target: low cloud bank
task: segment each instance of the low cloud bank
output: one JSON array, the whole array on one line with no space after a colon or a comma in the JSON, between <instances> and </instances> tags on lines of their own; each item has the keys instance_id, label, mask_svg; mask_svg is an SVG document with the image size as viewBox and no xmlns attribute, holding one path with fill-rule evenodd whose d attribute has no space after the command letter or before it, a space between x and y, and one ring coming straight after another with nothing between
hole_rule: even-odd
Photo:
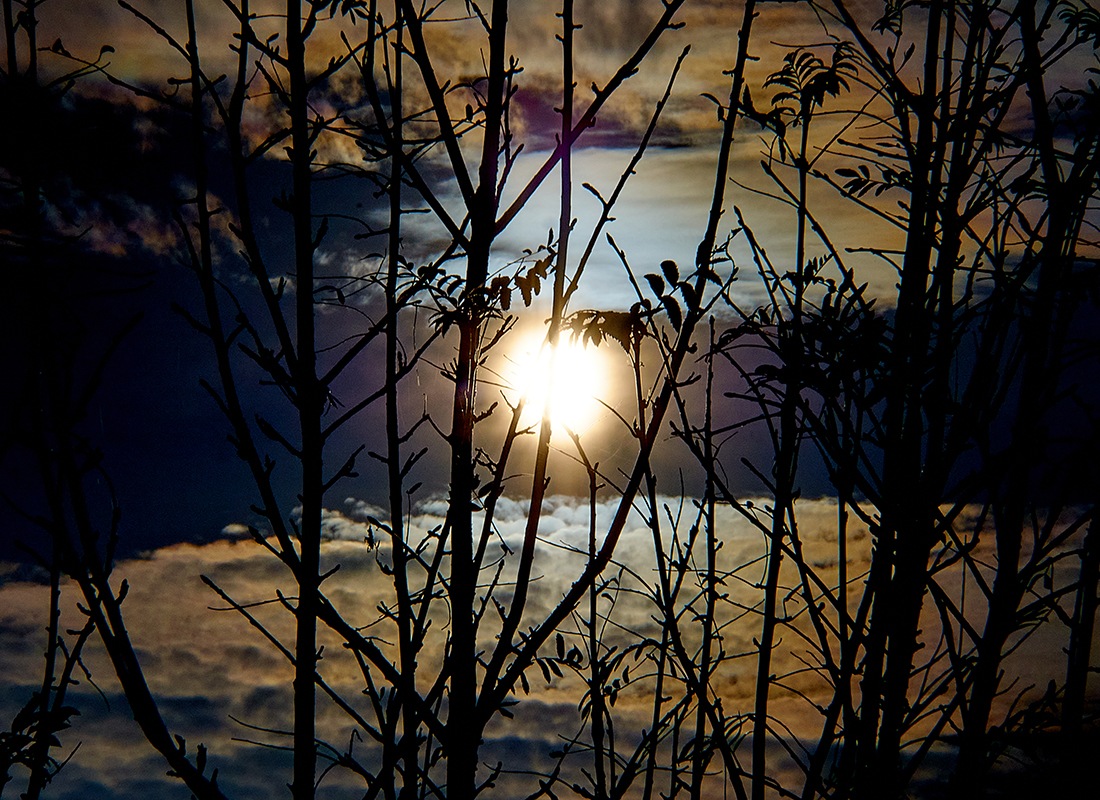
<instances>
[{"instance_id":1,"label":"low cloud bank","mask_svg":"<svg viewBox=\"0 0 1100 800\"><path fill-rule=\"evenodd\" d=\"M222 770L224 783L257 792L291 767L286 756L241 740L286 744L269 731L290 729L292 668L281 654L200 580L205 576L252 613L279 641L293 642L293 617L277 597L295 597L295 584L287 568L249 538L245 525L229 524L221 540L202 545L182 544L153 551L145 559L119 562L114 577L130 583L124 611L152 691L162 700L169 723L187 737L190 748L203 741ZM55 780L56 796L123 798L167 790L162 767L133 724L105 653L94 638L86 649L85 662L106 700L82 679L72 696L82 713L64 739L68 748L82 743L72 763ZM717 609L727 656L748 655L725 662L711 681L728 714L751 713L759 603L766 539L746 514L726 505L716 508L722 598ZM347 620L387 648L389 632L378 609L394 604L385 511L350 496L340 508L324 512L323 570L341 567L324 584L329 597ZM487 731L486 758L508 758L507 769L538 770L550 764L549 753L578 731L585 677L567 670L546 682L538 668L528 672L530 694L520 694L514 719L495 718ZM605 628L604 646L623 649L645 637L660 638L656 604L657 563L647 509L633 508L618 544L598 609L614 621ZM27 701L41 677L48 586L11 580L0 587L0 713L7 720ZM556 495L543 502L526 625L533 624L557 604L584 567L590 538L588 502ZM804 643L788 632L772 663L778 676L772 708L797 736L813 737L819 719L808 699L825 696L821 677L799 670L808 651ZM662 541L687 568L680 604L699 598L705 554L703 534L698 534L693 553L686 548L699 509L693 499L661 498ZM799 502L797 512L805 560L823 581L835 585L838 573L837 503L827 499ZM482 576L487 583L502 558L498 598L505 608L529 510L527 501L504 497L497 505L490 546L494 566ZM360 669L335 637L323 631L321 670L328 684L370 719ZM1060 650L1060 633L1051 625L1015 656L1029 681L1044 682L1064 668L1060 659L1042 656ZM615 709L623 742L647 726L653 695L642 683L621 692ZM864 526L848 530L847 548L850 603L857 603L873 540ZM441 600L417 672L425 686L439 670L449 621ZM415 545L443 527L447 501L440 498L419 504L407 520L410 541ZM330 705L319 713L318 734L338 747L346 746L352 727L345 713ZM63 628L82 625L76 586L62 587ZM617 509L610 498L595 505L597 547ZM568 647L585 647L578 626L588 607L563 625ZM797 591L781 597L781 609L796 620L802 606ZM486 649L493 647L496 618L490 607L482 632ZM682 622L688 647L698 641L697 621L687 613ZM786 587L797 587L799 570L787 558L781 580ZM414 565L408 574L415 588L424 571ZM633 670L639 675L651 668L643 658ZM746 513L764 514L762 500ZM516 774L506 784L525 785ZM944 582L948 592L963 590Z\"/></svg>"}]
</instances>

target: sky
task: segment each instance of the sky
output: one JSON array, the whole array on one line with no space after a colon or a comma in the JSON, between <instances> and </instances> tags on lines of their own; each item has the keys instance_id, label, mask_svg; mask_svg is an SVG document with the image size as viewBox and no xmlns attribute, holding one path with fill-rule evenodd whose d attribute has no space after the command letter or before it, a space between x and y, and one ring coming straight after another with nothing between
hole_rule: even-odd
<instances>
[{"instance_id":1,"label":"sky","mask_svg":"<svg viewBox=\"0 0 1100 800\"><path fill-rule=\"evenodd\" d=\"M247 511L250 481L222 436L197 433L224 430L219 412L196 385L214 372L212 353L171 307L202 308L197 286L179 259L182 243L169 210L191 190L184 120L173 112L94 76L77 85L41 132L52 163L50 196L62 198L87 259L117 273L95 279L133 291L78 309L91 352L137 312L143 320L117 353L89 415L93 433L111 443L112 476L122 497L126 524L141 527L139 550L164 543L212 536ZM714 182L713 144L720 128L713 104L699 93L728 94L723 73L732 58L728 35L740 22L739 8L720 2L688 4L682 29L671 31L585 134L575 158L575 253L587 242L600 206L579 184L589 182L607 197L626 167L683 46L692 45L653 141L594 246L591 263L570 308L627 309L636 299L621 262L603 237L610 233L640 275L667 259L691 265ZM60 38L67 52L93 57L106 44L115 49L103 57L112 75L136 85L159 85L182 72L178 56L133 15L107 2L83 13L88 24L72 25L66 0L52 0L41 7L40 42ZM511 46L524 65L514 124L525 145L514 166L503 199L510 200L544 161L553 142L560 51L537 4L521 3L512 11ZM603 83L651 26L657 4L607 3L579 5L578 106L588 101L591 80ZM501 267L543 243L557 224L556 171L498 240L493 259ZM290 232L266 197L278 196L286 165L275 158L254 165L259 225L274 271L289 270ZM316 259L324 269L357 276L376 267L379 242L353 239L362 228L336 220ZM321 182L315 194L320 210L371 216L373 188L352 177ZM793 218L784 208L742 191L727 203L726 228L734 228L733 205L743 209L747 223L762 231L787 227ZM199 46L216 64L228 56L227 11L213 2L199 6ZM766 137L751 123L738 135L731 174L749 176L763 188L757 166ZM733 292L749 310L764 298L743 245L735 241L743 275ZM406 217L406 241L414 259L430 251L440 232L415 216ZM218 266L232 286L252 280L226 237L214 242ZM786 7L776 6L761 21L797 38L814 39L815 26L804 19L793 25ZM177 8L142 7L175 37L185 33ZM872 290L888 298L895 276L870 262L865 276ZM540 326L550 313L545 293L530 309L517 308L522 326ZM456 45L440 49L446 66L462 71L478 56ZM456 184L429 159L428 174L438 174L440 196L457 204ZM599 356L619 365L612 388L630 383L622 355L605 346ZM779 235L765 245L774 260L793 256L791 238ZM56 75L72 62L46 51L39 56L44 75ZM232 196L227 171L214 168L211 189L214 198ZM838 218L833 236L866 232L868 220ZM334 342L360 320L332 314ZM348 434L360 438L376 421L370 409ZM320 25L317 49L328 53L334 33ZM337 144L322 144L321 158L344 155ZM416 379L430 387L438 372L424 368ZM619 446L612 441L594 457L611 458ZM19 486L23 471L9 467L7 478ZM408 400L413 414L428 389ZM500 370L517 355L501 352ZM367 293L356 299L367 306L378 297ZM386 494L376 488L369 499L380 503ZM624 402L622 394L610 394L612 407ZM219 482L206 481L213 463ZM352 98L359 89L336 86Z\"/></svg>"},{"instance_id":2,"label":"sky","mask_svg":"<svg viewBox=\"0 0 1100 800\"><path fill-rule=\"evenodd\" d=\"M289 776L287 754L243 741L259 735L230 718L266 729L285 725L289 668L235 613L225 610L198 577L203 574L242 600L270 599L274 588L291 591L289 575L248 538L247 525L260 525L252 481L227 439L228 425L199 383L217 377L213 353L173 308L201 309L199 287L181 259L183 243L170 211L194 190L185 118L147 98L91 74L38 120L33 137L50 162L42 189L51 203L51 224L76 236L82 273L24 281L4 300L0 350L13 375L26 363L28 321L61 313L43 296L58 288L75 299L61 332L83 342L73 361L86 376L115 333L138 314L142 317L107 366L80 430L99 446L122 514L117 578L130 582L131 632L169 721L193 742L205 741L227 769L223 783L239 797L264 796L272 774ZM742 5L731 0L688 0L679 21L597 118L574 152L574 254L583 249L601 209L582 181L608 196L626 167L682 50L691 45L651 144L601 234L570 310L623 311L638 299L624 265L605 238L610 233L639 277L669 259L690 270L711 198L720 121L708 94L726 99ZM93 642L85 661L95 679L73 690L81 714L65 746L81 745L48 794L60 798L185 797L135 727L101 648ZM36 528L18 508L34 510L42 495L32 463L5 442L0 477L7 503L0 510L0 722L23 703L40 670L47 586L16 543L35 542ZM186 73L182 59L133 14L107 0L47 0L39 11L40 68L45 81L73 67L60 51L93 61L99 52L106 71L131 86L164 88ZM555 142L561 66L555 19L545 3L515 2L510 16L509 49L524 66L513 103L513 130L524 145L502 195L506 205L544 162ZM384 545L371 546L386 497L383 468L364 457L358 475L335 490L326 514L324 560L342 569L329 587L335 603L350 614L369 615L383 598L379 576L389 556ZM608 341L568 367L601 390L576 419L590 456L615 478L632 464L634 389L625 351ZM582 559L567 548L587 548L586 482L565 439L557 435L532 610L549 608L571 582ZM757 123L744 122L734 144L722 233L747 223L777 265L794 260L793 211L766 195L776 190L759 166L773 140ZM578 3L577 107L583 106L648 32L661 7L659 0L588 0ZM359 223L335 218L316 263L340 279L368 276L380 264L378 240L356 239L362 223L378 224L382 205L368 179L334 176L316 184L318 212L358 217ZM880 258L857 250L871 242L888 249L901 241L899 232L874 215L840 202L834 188L814 183L809 196L832 240L884 315L890 315L899 275ZM576 676L537 683L514 723L492 727L484 753L515 768L542 766L560 731L578 723ZM798 3L767 3L762 10L747 78L757 107L768 107L767 71L796 43L826 41L822 22ZM808 452L802 464L800 518L811 561L829 581L837 575L835 500L821 464ZM614 619L626 629L651 631L653 608L645 594L653 567L651 534L635 509L616 555L635 575L624 574ZM556 235L558 203L556 170L496 242L491 268L502 271ZM284 217L269 200L284 189L289 170L277 151L253 166L258 223L271 264L290 279L292 240ZM728 615L753 602L764 540L725 505L720 510L729 580ZM515 307L518 344L488 360L485 374L522 380L550 312L545 293L528 308ZM447 485L445 450L426 425L421 437L435 444L412 477L425 485L413 506L415 531L428 531L441 522ZM661 437L654 461L664 504L701 494L704 475L670 435ZM459 81L481 67L474 22L428 28L443 73ZM817 717L796 695L823 696L812 680L799 675L797 639L777 655L776 673L795 675L775 702L798 736L810 736ZM740 456L767 473L772 448L765 427L742 430L727 472L734 490L756 498L765 488ZM1013 667L1025 685L1060 677L1063 634L1045 627L1014 655ZM221 2L202 2L198 14L199 47L212 72L232 72L230 16ZM333 344L350 336L380 308L378 292L369 288L322 315L323 340ZM412 415L452 391L439 372L449 353L436 349L409 380L403 412ZM0 107L16 111L0 129L0 176L13 175L31 107L5 82ZM742 233L730 247L740 272L730 296L748 311L767 299ZM520 539L530 478L523 472L502 502L498 543L515 548ZM427 215L406 217L407 256L417 265L437 255L442 232ZM220 280L244 295L252 281L225 229L214 244ZM381 407L371 407L347 425L343 450L380 448ZM240 376L247 404L288 425L290 413L245 365ZM424 156L422 167L445 206L459 208L460 193L439 152ZM145 0L134 4L176 38L186 37L180 3ZM314 107L323 111L364 101L352 74L332 81ZM360 677L336 641L327 643L333 684L354 694ZM363 23L321 25L313 41L320 58L343 49L338 34L359 35ZM333 391L346 401L380 374L376 353ZM853 576L866 570L872 539L864 524L855 524L848 567ZM734 667L725 679L723 697L747 704L752 693L750 667ZM257 96L248 132L258 143L271 123L273 102ZM318 146L321 162L359 157L346 138L330 137ZM750 651L755 628L746 622L727 631L729 652ZM644 728L648 697L620 700L623 719ZM215 148L211 194L231 198L230 177ZM346 720L326 710L320 728L336 742L349 737ZM65 625L79 625L75 587L63 586ZM292 498L297 475L285 467L276 473L276 490ZM521 795L525 776L504 775L499 796ZM515 388L486 385L482 401L514 400ZM498 441L505 423L499 413L484 426L486 441ZM428 311L408 322L411 341L427 332ZM0 402L5 418L15 414L21 395L12 390ZM326 797L359 796L333 776ZM288 618L266 609L273 628L290 638ZM850 5L870 21L881 4L868 0ZM614 504L603 494L597 511L601 523L611 518ZM1077 417L1070 416L1055 431L1074 437ZM736 377L725 376L720 391L743 388ZM532 437L526 437L516 459L530 458ZM1085 386L1097 378L1086 366L1080 373ZM464 4L453 0L444 7L458 16ZM862 96L835 101L851 108ZM733 402L728 414L749 413Z\"/></svg>"}]
</instances>

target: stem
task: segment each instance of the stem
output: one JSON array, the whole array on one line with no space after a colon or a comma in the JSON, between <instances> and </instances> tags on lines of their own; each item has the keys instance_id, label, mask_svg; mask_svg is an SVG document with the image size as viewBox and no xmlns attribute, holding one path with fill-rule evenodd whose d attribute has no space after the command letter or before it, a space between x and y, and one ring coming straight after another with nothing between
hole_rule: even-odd
<instances>
[{"instance_id":1,"label":"stem","mask_svg":"<svg viewBox=\"0 0 1100 800\"><path fill-rule=\"evenodd\" d=\"M316 650L323 473L323 439L320 425L325 401L317 376L313 293L314 287L311 187L311 144L308 126L307 87L305 73L305 37L302 29L301 0L286 0L286 34L290 88L288 113L290 117L292 185L291 205L294 237L294 257L297 283L296 298L297 369L295 377L301 442L302 514L298 533L300 562L295 574L300 592L296 609L294 700L294 773L292 790L295 800L308 800L314 796L316 773Z\"/></svg>"},{"instance_id":2,"label":"stem","mask_svg":"<svg viewBox=\"0 0 1100 800\"><path fill-rule=\"evenodd\" d=\"M451 565L450 598L452 615L449 660L451 674L447 728L447 790L451 797L473 797L483 724L474 719L477 704L476 655L476 632L473 615L477 574L473 559L472 507L474 483L473 442L476 370L480 355L482 311L479 290L484 286L494 237L497 208L497 182L504 99L507 19L507 0L494 0L491 14L488 80L483 143L478 186L470 209L472 232L467 259L464 318L459 322L460 336L451 433L451 487L449 517L451 532Z\"/></svg>"}]
</instances>

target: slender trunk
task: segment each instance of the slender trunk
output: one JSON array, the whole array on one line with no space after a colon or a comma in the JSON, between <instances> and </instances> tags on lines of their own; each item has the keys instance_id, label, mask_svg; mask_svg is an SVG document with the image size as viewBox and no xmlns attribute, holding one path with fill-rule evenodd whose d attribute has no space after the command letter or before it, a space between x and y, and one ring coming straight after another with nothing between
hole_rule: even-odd
<instances>
[{"instance_id":1,"label":"slender trunk","mask_svg":"<svg viewBox=\"0 0 1100 800\"><path fill-rule=\"evenodd\" d=\"M55 688L60 691L66 687L55 684L56 664L59 645L60 589L60 542L55 540L50 575L50 604L43 678L40 688L38 718L35 731L35 742L30 765L31 771L26 793L21 796L27 800L37 800L51 777L48 770L49 753L54 735L53 725L49 723L51 702Z\"/></svg>"},{"instance_id":2,"label":"slender trunk","mask_svg":"<svg viewBox=\"0 0 1100 800\"><path fill-rule=\"evenodd\" d=\"M776 455L778 473L766 573L764 581L763 620L759 642L752 738L752 800L763 800L766 790L766 762L768 731L768 708L772 676L771 668L776 626L776 606L783 542L786 532L785 521L790 505L792 476L786 472L790 461L789 446L784 436L781 452ZM793 397L790 401L785 397L783 403L783 429L787 429L788 418L793 423Z\"/></svg>"},{"instance_id":3,"label":"slender trunk","mask_svg":"<svg viewBox=\"0 0 1100 800\"><path fill-rule=\"evenodd\" d=\"M1080 214L1071 190L1079 164L1064 179L1054 148L1055 135L1047 104L1047 94L1039 61L1039 34L1035 22L1036 4L1030 1L1021 8L1019 17L1027 70L1027 85L1049 211L1046 232L1037 260L1037 283L1032 311L1022 323L1024 357L1013 437L1007 452L1008 476L1003 489L1003 500L995 507L997 566L985 628L977 645L978 659L974 674L972 694L966 710L954 785L956 796L963 797L981 785L986 769L986 734L999 683L1004 647L1016 627L1016 614L1029 580L1020 570L1023 530L1026 524L1027 502L1036 463L1046 450L1045 434L1040 422L1058 385L1060 343L1056 324L1058 300L1075 247L1076 235L1075 217Z\"/></svg>"},{"instance_id":4,"label":"slender trunk","mask_svg":"<svg viewBox=\"0 0 1100 800\"><path fill-rule=\"evenodd\" d=\"M606 712L603 693L604 681L598 627L598 608L599 588L595 581L589 591L589 601L588 644L590 664L589 689L590 696L592 740L595 778L595 800L604 800L608 796L605 768L604 717ZM596 555L595 505L596 489L596 474L594 470L590 474L590 505L589 560L594 560Z\"/></svg>"},{"instance_id":5,"label":"slender trunk","mask_svg":"<svg viewBox=\"0 0 1100 800\"><path fill-rule=\"evenodd\" d=\"M27 3L23 24L27 31L30 56L26 75L19 75L11 0L4 0L5 30L9 72L6 80L25 91L21 120L15 123L20 152L24 155L18 164L18 186L22 193L27 255L26 275L16 277L17 281L46 280L44 212L42 201L42 172L43 160L38 130L44 122L42 100L44 92L39 85L34 40L36 2ZM67 433L70 401L55 375L62 361L54 326L57 320L35 316L31 319L29 376L37 389L34 413L38 418L35 430L41 439L39 446L40 467L56 526L62 527L65 514L63 484L53 477L47 459L50 452L69 444ZM24 797L37 798L50 779L48 761L54 732L49 723L50 700L54 687L60 616L60 567L63 543L61 532L55 531L50 560L50 601L43 677L39 692L37 717L29 767L31 771ZM46 441L45 431L56 431L57 448Z\"/></svg>"},{"instance_id":6,"label":"slender trunk","mask_svg":"<svg viewBox=\"0 0 1100 800\"><path fill-rule=\"evenodd\" d=\"M313 290L313 236L311 190L311 154L305 69L305 40L302 29L301 0L287 0L286 35L290 83L289 110L291 135L292 209L296 287L297 373L295 377L301 441L302 513L298 534L300 551L296 577L299 594L296 612L294 699L294 774L292 788L295 800L313 798L316 772L315 720L317 652L316 648L323 475L323 440L320 423L324 404L323 390L317 378Z\"/></svg>"},{"instance_id":7,"label":"slender trunk","mask_svg":"<svg viewBox=\"0 0 1100 800\"><path fill-rule=\"evenodd\" d=\"M658 743L657 730L661 722L664 701L665 679L665 674L668 658L669 632L668 626L662 626L660 649L657 657L656 672L656 679L654 689L653 711L649 733L651 741L646 760L642 794L642 800L651 800L655 784L655 777L657 766L657 749Z\"/></svg>"},{"instance_id":8,"label":"slender trunk","mask_svg":"<svg viewBox=\"0 0 1100 800\"><path fill-rule=\"evenodd\" d=\"M766 788L766 754L772 654L777 623L775 613L784 540L787 534L787 520L793 520L799 437L797 413L802 389L803 336L802 331L803 301L808 280L805 261L806 217L809 129L812 105L804 100L801 110L801 138L798 162L799 176L794 299L789 322L782 321L781 309L776 309L778 347L784 363L778 430L774 433L775 459L773 470L775 495L764 591L763 622L759 647L753 733L753 800L763 800Z\"/></svg>"},{"instance_id":9,"label":"slender trunk","mask_svg":"<svg viewBox=\"0 0 1100 800\"><path fill-rule=\"evenodd\" d=\"M739 114L744 82L744 69L749 57L748 50L752 26L756 13L756 0L746 0L738 36L738 48L735 65L732 73L729 106L724 123L707 226L696 253L696 264L700 269L711 264L719 224L724 212L723 207L735 127Z\"/></svg>"},{"instance_id":10,"label":"slender trunk","mask_svg":"<svg viewBox=\"0 0 1100 800\"><path fill-rule=\"evenodd\" d=\"M831 764L834 784L842 786L849 785L855 760L857 735L859 725L854 703L852 682L857 674L858 641L862 627L849 613L848 596L850 581L848 565L849 506L856 506L855 488L859 473L859 444L862 440L861 411L857 405L853 422L850 398L861 395L865 387L843 386L843 401L838 404L838 454L832 481L837 493L837 553L838 569L836 594L838 607L837 644L839 655L839 667L835 679L833 700L826 711L821 735L813 754L802 796L803 800L808 800L823 790L823 777L826 766ZM839 753L833 751L839 746Z\"/></svg>"},{"instance_id":11,"label":"slender trunk","mask_svg":"<svg viewBox=\"0 0 1100 800\"><path fill-rule=\"evenodd\" d=\"M38 23L36 12L37 7L41 4L41 0L27 0L24 12L21 16L21 23L27 34L28 74L37 85L38 68L38 49L36 28Z\"/></svg>"},{"instance_id":12,"label":"slender trunk","mask_svg":"<svg viewBox=\"0 0 1100 800\"><path fill-rule=\"evenodd\" d=\"M16 46L15 23L15 18L13 6L13 0L3 0L4 25L8 79L14 79L18 74L18 66Z\"/></svg>"},{"instance_id":13,"label":"slender trunk","mask_svg":"<svg viewBox=\"0 0 1100 800\"><path fill-rule=\"evenodd\" d=\"M714 484L714 467L710 467L706 471L703 501L705 505L704 518L707 557L704 584L705 610L702 621L703 628L699 662L700 684L704 688L708 686L713 669L712 656L715 634L714 622L718 592L717 561L718 546L715 516L716 491ZM712 749L706 735L707 720L704 706L701 702L697 708L690 794L691 800L700 800L705 770L709 762ZM707 378L705 400L702 455L705 464L713 465L717 456L714 451L712 406L714 383L713 358L707 360ZM715 331L715 321L713 316L710 320L708 352L714 353L716 348Z\"/></svg>"},{"instance_id":14,"label":"slender trunk","mask_svg":"<svg viewBox=\"0 0 1100 800\"><path fill-rule=\"evenodd\" d=\"M450 530L451 552L450 596L452 613L449 653L451 679L447 727L448 747L447 776L448 796L472 797L476 770L477 751L480 743L480 730L471 730L476 690L474 626L472 615L475 581L472 558L472 505L473 497L472 454L474 369L479 335L476 320L464 320L460 325L460 342L452 425L451 497L448 517Z\"/></svg>"},{"instance_id":15,"label":"slender trunk","mask_svg":"<svg viewBox=\"0 0 1100 800\"><path fill-rule=\"evenodd\" d=\"M449 797L474 797L478 755L483 727L477 721L476 636L473 613L477 575L473 559L472 509L474 484L473 443L476 370L480 355L482 313L478 291L485 285L496 222L498 165L504 103L507 0L493 0L490 24L490 47L483 145L478 186L473 199L470 248L467 254L466 313L459 325L460 336L451 433L451 479L449 516L451 547L450 597L452 614L449 659L451 676L447 730L447 785Z\"/></svg>"},{"instance_id":16,"label":"slender trunk","mask_svg":"<svg viewBox=\"0 0 1100 800\"><path fill-rule=\"evenodd\" d=\"M1097 608L1097 590L1100 579L1100 537L1096 523L1092 521L1084 541L1080 558L1081 564L1067 658L1067 673L1062 710L1062 729L1068 744L1074 744L1080 740L1088 676L1091 663L1090 659Z\"/></svg>"},{"instance_id":17,"label":"slender trunk","mask_svg":"<svg viewBox=\"0 0 1100 800\"><path fill-rule=\"evenodd\" d=\"M927 559L933 537L929 536L931 519L922 479L923 437L922 395L930 320L927 299L930 260L935 241L936 202L938 198L938 163L934 160L935 102L938 86L942 2L934 2L929 10L925 46L924 91L912 108L902 104L898 114L914 113L917 118L917 138L913 155L911 205L894 332L885 423L887 439L884 457L884 506L874 556L886 564L885 571L879 573L865 665L870 668L862 683L861 775L856 788L857 798L876 797L896 789L902 735L909 707L907 698L925 586ZM881 712L877 735L873 733Z\"/></svg>"},{"instance_id":18,"label":"slender trunk","mask_svg":"<svg viewBox=\"0 0 1100 800\"><path fill-rule=\"evenodd\" d=\"M408 800L417 796L419 771L417 733L419 723L412 699L416 692L417 648L413 638L414 618L407 571L408 559L404 520L404 505L398 382L399 374L399 274L402 240L403 120L403 7L395 3L394 44L389 88L391 114L389 147L390 151L388 255L385 298L388 327L386 334L386 375L385 396L391 554L396 595L401 685L397 688L402 722L397 754L402 775L401 799ZM374 48L375 14L372 6L368 47Z\"/></svg>"}]
</instances>

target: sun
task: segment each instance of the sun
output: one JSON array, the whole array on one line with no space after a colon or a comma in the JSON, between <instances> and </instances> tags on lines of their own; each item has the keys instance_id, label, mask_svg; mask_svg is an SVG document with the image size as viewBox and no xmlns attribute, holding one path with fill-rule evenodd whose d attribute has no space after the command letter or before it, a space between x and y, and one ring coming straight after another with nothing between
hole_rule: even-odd
<instances>
[{"instance_id":1,"label":"sun","mask_svg":"<svg viewBox=\"0 0 1100 800\"><path fill-rule=\"evenodd\" d=\"M507 388L504 394L513 406L526 392L527 400L521 420L522 425L534 425L541 418L545 404L549 401L551 425L556 434L565 434L564 427L581 435L597 424L608 411L598 399L606 388L607 365L605 355L594 345L585 346L565 335L561 336L553 359L544 334L537 332L522 337L509 356L503 373Z\"/></svg>"}]
</instances>

